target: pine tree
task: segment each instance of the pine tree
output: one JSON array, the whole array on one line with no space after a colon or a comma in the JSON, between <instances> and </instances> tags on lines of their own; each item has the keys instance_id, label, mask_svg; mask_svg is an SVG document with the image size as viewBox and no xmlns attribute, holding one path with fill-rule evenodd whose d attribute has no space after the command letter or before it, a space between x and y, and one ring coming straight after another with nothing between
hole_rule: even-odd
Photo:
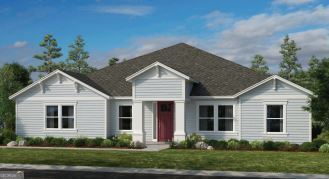
<instances>
[{"instance_id":1,"label":"pine tree","mask_svg":"<svg viewBox=\"0 0 329 179\"><path fill-rule=\"evenodd\" d=\"M34 55L34 58L38 59L44 62L43 63L43 64L39 66L35 69L35 71L49 73L53 71L58 68L58 64L56 64L53 60L58 58L62 56L61 49L62 48L58 47L57 41L52 35L48 34L47 34L42 41L41 41L39 46L45 49L43 52L44 53Z\"/></svg>"},{"instance_id":2,"label":"pine tree","mask_svg":"<svg viewBox=\"0 0 329 179\"><path fill-rule=\"evenodd\" d=\"M251 63L251 69L262 74L268 74L269 67L268 69L267 63L263 56L258 54L257 53L254 57L254 58Z\"/></svg>"},{"instance_id":3,"label":"pine tree","mask_svg":"<svg viewBox=\"0 0 329 179\"><path fill-rule=\"evenodd\" d=\"M292 80L293 76L301 70L302 70L301 64L298 62L297 53L297 52L302 49L298 47L294 40L290 40L288 35L286 35L284 39L282 45L281 43L281 48L280 52L282 55L282 61L280 64L280 69L281 69L279 73L280 76L289 80Z\"/></svg>"},{"instance_id":4,"label":"pine tree","mask_svg":"<svg viewBox=\"0 0 329 179\"><path fill-rule=\"evenodd\" d=\"M114 57L110 59L109 60L108 64L109 62L109 66L112 66L116 64L119 60L118 58Z\"/></svg>"}]
</instances>

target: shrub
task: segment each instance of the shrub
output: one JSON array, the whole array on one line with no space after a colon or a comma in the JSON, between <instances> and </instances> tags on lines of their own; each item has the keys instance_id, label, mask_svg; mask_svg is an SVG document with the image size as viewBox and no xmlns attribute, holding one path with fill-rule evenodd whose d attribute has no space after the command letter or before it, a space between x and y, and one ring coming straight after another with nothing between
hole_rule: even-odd
<instances>
[{"instance_id":1,"label":"shrub","mask_svg":"<svg viewBox=\"0 0 329 179\"><path fill-rule=\"evenodd\" d=\"M313 142L317 149L319 149L322 145L327 143L327 141L322 139L314 139Z\"/></svg>"},{"instance_id":2,"label":"shrub","mask_svg":"<svg viewBox=\"0 0 329 179\"><path fill-rule=\"evenodd\" d=\"M6 144L10 142L11 141L15 141L17 136L16 135L14 131L6 129L3 129L2 131L2 135L4 144Z\"/></svg>"},{"instance_id":3,"label":"shrub","mask_svg":"<svg viewBox=\"0 0 329 179\"><path fill-rule=\"evenodd\" d=\"M34 137L36 138L32 138L27 141L27 145L32 146L38 146L43 144L44 142L44 140L43 139L39 137Z\"/></svg>"},{"instance_id":4,"label":"shrub","mask_svg":"<svg viewBox=\"0 0 329 179\"><path fill-rule=\"evenodd\" d=\"M238 149L245 150L249 150L251 147L248 141L246 140L241 140L239 141L239 145Z\"/></svg>"},{"instance_id":5,"label":"shrub","mask_svg":"<svg viewBox=\"0 0 329 179\"><path fill-rule=\"evenodd\" d=\"M239 141L237 140L229 140L228 143L227 148L233 150L238 150L239 148Z\"/></svg>"},{"instance_id":6,"label":"shrub","mask_svg":"<svg viewBox=\"0 0 329 179\"><path fill-rule=\"evenodd\" d=\"M102 141L101 146L102 147L113 147L114 145L113 141L109 139L106 139Z\"/></svg>"},{"instance_id":7,"label":"shrub","mask_svg":"<svg viewBox=\"0 0 329 179\"><path fill-rule=\"evenodd\" d=\"M285 151L289 151L290 149L290 143L287 141L283 142L274 142L275 150Z\"/></svg>"},{"instance_id":8,"label":"shrub","mask_svg":"<svg viewBox=\"0 0 329 179\"><path fill-rule=\"evenodd\" d=\"M227 142L224 140L216 141L218 140L207 140L204 142L211 146L215 149L219 150L223 150L227 149Z\"/></svg>"},{"instance_id":9,"label":"shrub","mask_svg":"<svg viewBox=\"0 0 329 179\"><path fill-rule=\"evenodd\" d=\"M75 147L79 147L86 146L86 144L88 139L86 138L78 137L80 138L76 138L73 142L73 144Z\"/></svg>"},{"instance_id":10,"label":"shrub","mask_svg":"<svg viewBox=\"0 0 329 179\"><path fill-rule=\"evenodd\" d=\"M321 145L321 147L319 149L319 151L325 153L329 153L329 144L325 144Z\"/></svg>"},{"instance_id":11,"label":"shrub","mask_svg":"<svg viewBox=\"0 0 329 179\"><path fill-rule=\"evenodd\" d=\"M306 142L302 143L302 145L300 146L300 150L304 152L314 151L318 150L317 149L314 143L310 142Z\"/></svg>"},{"instance_id":12,"label":"shrub","mask_svg":"<svg viewBox=\"0 0 329 179\"><path fill-rule=\"evenodd\" d=\"M316 139L321 139L327 141L328 144L329 142L329 130L325 131L324 131L319 135L318 135Z\"/></svg>"},{"instance_id":13,"label":"shrub","mask_svg":"<svg viewBox=\"0 0 329 179\"><path fill-rule=\"evenodd\" d=\"M86 146L92 147L101 146L102 143L104 139L102 138L96 137L98 138L92 139L88 139L86 143L88 145Z\"/></svg>"},{"instance_id":14,"label":"shrub","mask_svg":"<svg viewBox=\"0 0 329 179\"><path fill-rule=\"evenodd\" d=\"M297 144L290 144L289 151L298 151L300 146Z\"/></svg>"},{"instance_id":15,"label":"shrub","mask_svg":"<svg viewBox=\"0 0 329 179\"><path fill-rule=\"evenodd\" d=\"M132 136L128 134L121 134L117 136L116 146L119 147L129 147L131 143L132 139Z\"/></svg>"},{"instance_id":16,"label":"shrub","mask_svg":"<svg viewBox=\"0 0 329 179\"><path fill-rule=\"evenodd\" d=\"M177 149L178 147L178 143L174 141L171 142L169 147L172 149Z\"/></svg>"},{"instance_id":17,"label":"shrub","mask_svg":"<svg viewBox=\"0 0 329 179\"><path fill-rule=\"evenodd\" d=\"M25 140L24 139L24 138L20 136L17 136L16 138L16 142L19 143L19 141Z\"/></svg>"},{"instance_id":18,"label":"shrub","mask_svg":"<svg viewBox=\"0 0 329 179\"><path fill-rule=\"evenodd\" d=\"M65 138L54 138L50 141L50 145L61 147L65 146L67 141L66 140Z\"/></svg>"},{"instance_id":19,"label":"shrub","mask_svg":"<svg viewBox=\"0 0 329 179\"><path fill-rule=\"evenodd\" d=\"M277 150L276 145L273 141L265 141L263 146L264 150Z\"/></svg>"},{"instance_id":20,"label":"shrub","mask_svg":"<svg viewBox=\"0 0 329 179\"><path fill-rule=\"evenodd\" d=\"M254 141L250 142L250 143L252 151L253 150L263 150L264 148L264 142L262 141Z\"/></svg>"},{"instance_id":21,"label":"shrub","mask_svg":"<svg viewBox=\"0 0 329 179\"><path fill-rule=\"evenodd\" d=\"M73 138L71 138L67 140L66 144L69 145L74 145L74 143L75 139Z\"/></svg>"},{"instance_id":22,"label":"shrub","mask_svg":"<svg viewBox=\"0 0 329 179\"><path fill-rule=\"evenodd\" d=\"M186 145L185 143L185 148L190 148L188 149L195 148L195 144L198 142L202 141L202 137L201 136L196 134L197 133L192 133L191 135L187 136L186 141L185 139Z\"/></svg>"},{"instance_id":23,"label":"shrub","mask_svg":"<svg viewBox=\"0 0 329 179\"><path fill-rule=\"evenodd\" d=\"M3 144L5 145L12 141L11 139L5 138L3 140Z\"/></svg>"},{"instance_id":24,"label":"shrub","mask_svg":"<svg viewBox=\"0 0 329 179\"><path fill-rule=\"evenodd\" d=\"M44 141L46 145L51 145L52 141L54 138L55 137L48 136L44 138Z\"/></svg>"}]
</instances>

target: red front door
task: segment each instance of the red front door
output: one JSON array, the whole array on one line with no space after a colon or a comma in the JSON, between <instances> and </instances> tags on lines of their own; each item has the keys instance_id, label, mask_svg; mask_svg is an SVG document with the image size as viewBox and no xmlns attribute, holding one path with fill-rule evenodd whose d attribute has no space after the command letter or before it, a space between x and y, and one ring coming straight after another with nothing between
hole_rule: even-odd
<instances>
[{"instance_id":1,"label":"red front door","mask_svg":"<svg viewBox=\"0 0 329 179\"><path fill-rule=\"evenodd\" d=\"M173 135L173 107L174 103L172 102L164 101L166 102L158 102L157 105L158 124L158 141L166 142L167 141L172 141Z\"/></svg>"}]
</instances>

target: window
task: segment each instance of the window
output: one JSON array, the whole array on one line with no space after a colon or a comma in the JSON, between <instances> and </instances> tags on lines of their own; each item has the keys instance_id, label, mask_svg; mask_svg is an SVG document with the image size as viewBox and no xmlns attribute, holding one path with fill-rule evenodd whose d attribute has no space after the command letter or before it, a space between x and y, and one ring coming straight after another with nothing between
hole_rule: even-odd
<instances>
[{"instance_id":1,"label":"window","mask_svg":"<svg viewBox=\"0 0 329 179\"><path fill-rule=\"evenodd\" d=\"M74 128L74 106L62 106L62 128Z\"/></svg>"},{"instance_id":2,"label":"window","mask_svg":"<svg viewBox=\"0 0 329 179\"><path fill-rule=\"evenodd\" d=\"M47 105L46 108L46 128L49 129L74 129L75 127L75 112L74 110L75 106L73 105Z\"/></svg>"},{"instance_id":3,"label":"window","mask_svg":"<svg viewBox=\"0 0 329 179\"><path fill-rule=\"evenodd\" d=\"M267 110L266 117L266 121L267 127L266 125L267 132L283 132L283 119L284 121L283 114L283 105L268 105L266 106Z\"/></svg>"},{"instance_id":4,"label":"window","mask_svg":"<svg viewBox=\"0 0 329 179\"><path fill-rule=\"evenodd\" d=\"M132 106L119 106L119 130L132 130Z\"/></svg>"},{"instance_id":5,"label":"window","mask_svg":"<svg viewBox=\"0 0 329 179\"><path fill-rule=\"evenodd\" d=\"M221 131L233 131L233 106L231 105L221 105L219 106L218 107L218 130Z\"/></svg>"},{"instance_id":6,"label":"window","mask_svg":"<svg viewBox=\"0 0 329 179\"><path fill-rule=\"evenodd\" d=\"M203 106L199 106L199 130L202 131L213 131L214 129L214 107L209 105L201 105Z\"/></svg>"},{"instance_id":7,"label":"window","mask_svg":"<svg viewBox=\"0 0 329 179\"><path fill-rule=\"evenodd\" d=\"M46 118L47 128L58 128L59 124L58 126L58 106L47 106L46 109Z\"/></svg>"}]
</instances>

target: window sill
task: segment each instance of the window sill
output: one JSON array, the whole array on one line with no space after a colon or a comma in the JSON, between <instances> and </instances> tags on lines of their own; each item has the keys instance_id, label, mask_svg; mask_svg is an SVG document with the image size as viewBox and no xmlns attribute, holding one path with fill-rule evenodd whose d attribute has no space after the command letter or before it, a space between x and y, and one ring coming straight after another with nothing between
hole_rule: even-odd
<instances>
[{"instance_id":1,"label":"window sill","mask_svg":"<svg viewBox=\"0 0 329 179\"><path fill-rule=\"evenodd\" d=\"M44 132L76 132L79 130L77 129L45 129Z\"/></svg>"},{"instance_id":2,"label":"window sill","mask_svg":"<svg viewBox=\"0 0 329 179\"><path fill-rule=\"evenodd\" d=\"M214 135L227 134L234 135L238 135L238 132L236 131L198 131L198 133L213 134Z\"/></svg>"},{"instance_id":3,"label":"window sill","mask_svg":"<svg viewBox=\"0 0 329 179\"><path fill-rule=\"evenodd\" d=\"M264 132L265 135L270 136L281 136L279 135L284 136L288 136L288 133L284 132Z\"/></svg>"}]
</instances>

